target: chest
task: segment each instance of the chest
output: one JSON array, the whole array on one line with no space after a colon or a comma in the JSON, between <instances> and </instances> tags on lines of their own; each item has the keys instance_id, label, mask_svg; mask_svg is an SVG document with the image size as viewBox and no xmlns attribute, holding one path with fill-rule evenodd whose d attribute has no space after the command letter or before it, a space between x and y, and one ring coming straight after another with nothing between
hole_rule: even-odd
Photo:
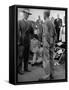
<instances>
[{"instance_id":1,"label":"chest","mask_svg":"<svg viewBox=\"0 0 69 90\"><path fill-rule=\"evenodd\" d=\"M23 33L28 30L30 26L28 22L22 21L21 24L21 32Z\"/></svg>"}]
</instances>

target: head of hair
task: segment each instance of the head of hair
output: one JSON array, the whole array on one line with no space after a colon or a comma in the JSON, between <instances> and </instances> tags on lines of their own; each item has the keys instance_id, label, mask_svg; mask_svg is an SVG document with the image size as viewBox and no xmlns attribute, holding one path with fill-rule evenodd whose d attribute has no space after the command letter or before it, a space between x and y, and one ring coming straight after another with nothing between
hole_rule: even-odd
<instances>
[{"instance_id":1,"label":"head of hair","mask_svg":"<svg viewBox=\"0 0 69 90\"><path fill-rule=\"evenodd\" d=\"M45 16L48 17L50 16L50 10L45 10L44 13Z\"/></svg>"}]
</instances>

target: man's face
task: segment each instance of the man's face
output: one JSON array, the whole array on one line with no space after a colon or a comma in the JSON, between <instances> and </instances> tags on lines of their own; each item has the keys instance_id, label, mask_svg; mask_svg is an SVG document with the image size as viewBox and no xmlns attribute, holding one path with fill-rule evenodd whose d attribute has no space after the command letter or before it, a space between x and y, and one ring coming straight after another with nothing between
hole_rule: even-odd
<instances>
[{"instance_id":1,"label":"man's face","mask_svg":"<svg viewBox=\"0 0 69 90\"><path fill-rule=\"evenodd\" d=\"M29 16L29 14L28 13L24 13L24 18L27 20Z\"/></svg>"}]
</instances>

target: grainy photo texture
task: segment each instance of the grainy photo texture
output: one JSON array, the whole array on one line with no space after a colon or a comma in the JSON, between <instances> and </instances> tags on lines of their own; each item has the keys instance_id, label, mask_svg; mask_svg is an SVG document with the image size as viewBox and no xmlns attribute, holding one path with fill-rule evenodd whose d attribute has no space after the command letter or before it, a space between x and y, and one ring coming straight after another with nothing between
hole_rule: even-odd
<instances>
[{"instance_id":1,"label":"grainy photo texture","mask_svg":"<svg viewBox=\"0 0 69 90\"><path fill-rule=\"evenodd\" d=\"M17 34L18 38L17 42L18 50L18 56L16 69L17 73L17 82L24 82L39 81L43 81L60 80L65 79L65 66L66 48L66 44L67 46L66 39L66 28L65 17L65 12L64 10L40 9L22 8L18 8L17 12L18 14L17 20L18 22L18 30Z\"/></svg>"}]
</instances>

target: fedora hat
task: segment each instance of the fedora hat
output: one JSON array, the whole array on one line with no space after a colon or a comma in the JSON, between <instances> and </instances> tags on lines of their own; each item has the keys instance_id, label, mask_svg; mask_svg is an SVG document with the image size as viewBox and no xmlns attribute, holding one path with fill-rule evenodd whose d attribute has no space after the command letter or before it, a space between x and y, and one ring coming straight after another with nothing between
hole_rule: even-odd
<instances>
[{"instance_id":1,"label":"fedora hat","mask_svg":"<svg viewBox=\"0 0 69 90\"><path fill-rule=\"evenodd\" d=\"M31 14L29 9L25 9L21 12L26 13L30 15L32 15L32 12Z\"/></svg>"}]
</instances>

